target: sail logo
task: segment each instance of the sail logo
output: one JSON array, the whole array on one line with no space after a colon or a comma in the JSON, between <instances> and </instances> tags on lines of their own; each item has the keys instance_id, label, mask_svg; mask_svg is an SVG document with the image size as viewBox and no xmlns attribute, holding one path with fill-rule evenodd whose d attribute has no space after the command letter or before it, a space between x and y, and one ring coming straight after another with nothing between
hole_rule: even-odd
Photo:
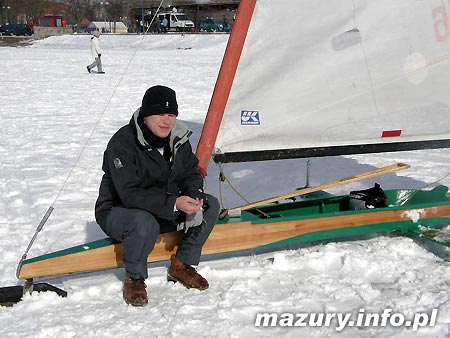
<instances>
[{"instance_id":1,"label":"sail logo","mask_svg":"<svg viewBox=\"0 0 450 338\"><path fill-rule=\"evenodd\" d=\"M241 125L260 125L259 111L252 111L245 110L241 111Z\"/></svg>"}]
</instances>

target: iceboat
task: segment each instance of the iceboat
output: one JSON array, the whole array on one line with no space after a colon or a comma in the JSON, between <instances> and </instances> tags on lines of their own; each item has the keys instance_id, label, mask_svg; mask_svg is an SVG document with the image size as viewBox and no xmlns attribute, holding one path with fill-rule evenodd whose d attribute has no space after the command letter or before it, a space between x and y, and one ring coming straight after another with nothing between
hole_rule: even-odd
<instances>
[{"instance_id":1,"label":"iceboat","mask_svg":"<svg viewBox=\"0 0 450 338\"><path fill-rule=\"evenodd\" d=\"M349 208L349 195L335 196L322 191L312 192L306 199L299 201L267 205L242 210L238 216L228 217L219 220L202 251L202 257L207 259L280 250L286 248L300 247L304 244L356 237L363 235L396 231L406 235L422 237L441 246L450 247L450 230L446 229L450 221L450 199L447 186L439 186L429 191L401 189L385 191L390 205L384 208L353 210ZM25 260L17 276L21 279L30 279L47 276L108 269L122 267L122 244L108 239L103 239L56 252ZM154 249L148 258L149 264L169 260L171 254L175 253L182 233L176 232L161 234Z\"/></svg>"}]
</instances>

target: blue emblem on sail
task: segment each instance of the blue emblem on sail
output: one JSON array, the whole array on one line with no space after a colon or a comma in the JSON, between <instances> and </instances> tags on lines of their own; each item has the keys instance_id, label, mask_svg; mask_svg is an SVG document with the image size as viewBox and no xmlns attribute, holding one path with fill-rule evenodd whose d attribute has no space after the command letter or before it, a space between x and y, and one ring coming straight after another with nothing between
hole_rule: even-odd
<instances>
[{"instance_id":1,"label":"blue emblem on sail","mask_svg":"<svg viewBox=\"0 0 450 338\"><path fill-rule=\"evenodd\" d=\"M260 125L259 111L252 111L245 110L241 111L241 125Z\"/></svg>"}]
</instances>

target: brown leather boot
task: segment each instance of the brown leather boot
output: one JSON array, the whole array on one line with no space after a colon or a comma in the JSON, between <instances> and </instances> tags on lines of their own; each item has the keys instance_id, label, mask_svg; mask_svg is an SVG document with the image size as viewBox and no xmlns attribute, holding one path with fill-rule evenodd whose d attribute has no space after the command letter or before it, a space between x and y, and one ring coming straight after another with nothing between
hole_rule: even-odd
<instances>
[{"instance_id":1,"label":"brown leather boot","mask_svg":"<svg viewBox=\"0 0 450 338\"><path fill-rule=\"evenodd\" d=\"M146 289L146 285L143 279L132 279L127 273L123 289L123 297L126 303L135 306L143 306L148 303L148 299Z\"/></svg>"},{"instance_id":2,"label":"brown leather boot","mask_svg":"<svg viewBox=\"0 0 450 338\"><path fill-rule=\"evenodd\" d=\"M169 281L175 282L179 282L188 288L194 288L200 290L204 290L208 289L209 285L208 281L199 274L197 272L194 268L189 265L184 264L173 255L171 257L171 265L168 270L167 279Z\"/></svg>"}]
</instances>

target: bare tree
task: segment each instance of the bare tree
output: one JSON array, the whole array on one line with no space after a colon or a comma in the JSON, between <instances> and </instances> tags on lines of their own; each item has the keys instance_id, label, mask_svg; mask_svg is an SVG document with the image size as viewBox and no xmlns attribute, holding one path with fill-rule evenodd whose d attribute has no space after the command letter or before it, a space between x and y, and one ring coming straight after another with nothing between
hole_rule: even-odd
<instances>
[{"instance_id":1,"label":"bare tree","mask_svg":"<svg viewBox=\"0 0 450 338\"><path fill-rule=\"evenodd\" d=\"M49 4L47 0L22 0L23 3L25 3L26 11L27 15L31 20L33 23L37 23L39 18L47 14L48 14L48 8Z\"/></svg>"},{"instance_id":2,"label":"bare tree","mask_svg":"<svg viewBox=\"0 0 450 338\"><path fill-rule=\"evenodd\" d=\"M97 7L96 5L91 5L89 0L71 0L68 6L66 13L67 19L72 23L76 25L76 31L80 33L80 24L84 18L93 21L95 17L95 11Z\"/></svg>"},{"instance_id":3,"label":"bare tree","mask_svg":"<svg viewBox=\"0 0 450 338\"><path fill-rule=\"evenodd\" d=\"M37 22L38 18L45 14L46 10L49 4L47 0L17 0L13 1L1 0L2 18L2 22L8 21L11 23L24 23L24 21L28 23L33 22Z\"/></svg>"},{"instance_id":4,"label":"bare tree","mask_svg":"<svg viewBox=\"0 0 450 338\"><path fill-rule=\"evenodd\" d=\"M113 32L116 33L116 22L121 20L124 15L123 14L123 0L109 0L108 6L107 4L106 6L106 10L109 21L113 21Z\"/></svg>"},{"instance_id":5,"label":"bare tree","mask_svg":"<svg viewBox=\"0 0 450 338\"><path fill-rule=\"evenodd\" d=\"M40 17L50 14L56 15L65 14L66 9L68 6L67 4L58 2L51 0L0 0L1 8L6 7L8 8L7 16L12 23L32 23L30 22L36 23ZM6 10L4 14L1 15L6 16Z\"/></svg>"}]
</instances>

